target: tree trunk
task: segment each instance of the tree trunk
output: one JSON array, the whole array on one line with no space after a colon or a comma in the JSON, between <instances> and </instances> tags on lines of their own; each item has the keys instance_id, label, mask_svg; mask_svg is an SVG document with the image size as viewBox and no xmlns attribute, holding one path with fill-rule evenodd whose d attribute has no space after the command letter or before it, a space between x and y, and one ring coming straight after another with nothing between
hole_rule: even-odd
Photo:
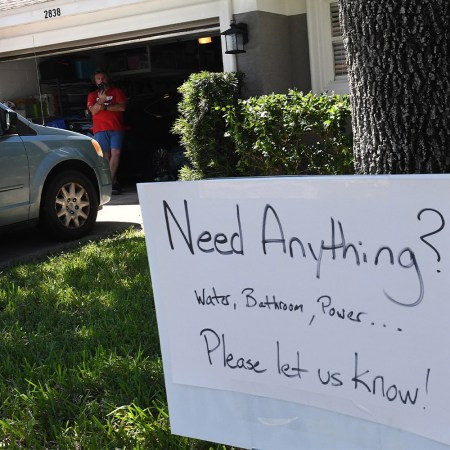
<instances>
[{"instance_id":1,"label":"tree trunk","mask_svg":"<svg viewBox=\"0 0 450 450\"><path fill-rule=\"evenodd\" d=\"M352 106L352 123L354 138L355 169L357 173L375 174L388 173L433 173L450 172L450 85L449 80L450 0L339 0L341 25L348 57L350 90Z\"/></svg>"}]
</instances>

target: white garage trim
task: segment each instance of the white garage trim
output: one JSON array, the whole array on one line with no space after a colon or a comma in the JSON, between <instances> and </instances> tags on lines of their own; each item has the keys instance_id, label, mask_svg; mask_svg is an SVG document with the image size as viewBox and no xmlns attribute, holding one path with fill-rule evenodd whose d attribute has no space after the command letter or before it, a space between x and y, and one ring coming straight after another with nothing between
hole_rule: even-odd
<instances>
[{"instance_id":1,"label":"white garage trim","mask_svg":"<svg viewBox=\"0 0 450 450\"><path fill-rule=\"evenodd\" d=\"M51 45L32 48L20 51L12 52L4 52L0 53L0 61L10 61L14 60L55 55L119 45L140 42L173 40L175 38L181 38L206 34L217 33L220 31L217 17L209 20L199 21L149 29L147 30L137 30L133 32L102 36L97 38L81 39L75 42L65 43L56 43Z\"/></svg>"}]
</instances>

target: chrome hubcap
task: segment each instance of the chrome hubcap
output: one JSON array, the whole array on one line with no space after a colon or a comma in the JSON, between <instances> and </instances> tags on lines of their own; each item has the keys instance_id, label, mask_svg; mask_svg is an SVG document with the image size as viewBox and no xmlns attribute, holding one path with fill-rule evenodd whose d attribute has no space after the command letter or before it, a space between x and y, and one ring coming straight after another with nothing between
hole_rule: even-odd
<instances>
[{"instance_id":1,"label":"chrome hubcap","mask_svg":"<svg viewBox=\"0 0 450 450\"><path fill-rule=\"evenodd\" d=\"M61 187L56 196L55 209L57 216L64 227L73 229L80 228L85 223L89 216L90 208L90 201L88 193L82 185L72 182L70 182Z\"/></svg>"}]
</instances>

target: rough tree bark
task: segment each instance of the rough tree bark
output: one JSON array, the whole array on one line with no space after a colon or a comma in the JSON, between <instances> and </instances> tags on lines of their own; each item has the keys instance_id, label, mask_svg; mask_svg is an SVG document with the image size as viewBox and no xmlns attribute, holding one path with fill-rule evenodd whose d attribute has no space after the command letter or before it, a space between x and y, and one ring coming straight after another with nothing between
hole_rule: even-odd
<instances>
[{"instance_id":1,"label":"rough tree bark","mask_svg":"<svg viewBox=\"0 0 450 450\"><path fill-rule=\"evenodd\" d=\"M450 172L450 84L449 80L450 0L340 0L340 18L349 66L350 93L352 105L352 123L354 139L355 169L357 173L373 174L390 173L433 173Z\"/></svg>"}]
</instances>

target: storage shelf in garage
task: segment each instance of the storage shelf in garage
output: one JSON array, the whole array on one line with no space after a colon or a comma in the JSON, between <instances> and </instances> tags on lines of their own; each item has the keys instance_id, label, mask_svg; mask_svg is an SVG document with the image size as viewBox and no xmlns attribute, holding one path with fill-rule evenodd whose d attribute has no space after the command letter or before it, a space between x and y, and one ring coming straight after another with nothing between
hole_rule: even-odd
<instances>
[{"instance_id":1,"label":"storage shelf in garage","mask_svg":"<svg viewBox=\"0 0 450 450\"><path fill-rule=\"evenodd\" d=\"M62 82L57 79L50 79L48 80L42 80L40 83L42 92L47 94L54 95L56 104L58 105L57 115L62 117L65 116L83 112L86 107L87 97L93 85L90 81L75 81L71 82L67 81Z\"/></svg>"}]
</instances>

